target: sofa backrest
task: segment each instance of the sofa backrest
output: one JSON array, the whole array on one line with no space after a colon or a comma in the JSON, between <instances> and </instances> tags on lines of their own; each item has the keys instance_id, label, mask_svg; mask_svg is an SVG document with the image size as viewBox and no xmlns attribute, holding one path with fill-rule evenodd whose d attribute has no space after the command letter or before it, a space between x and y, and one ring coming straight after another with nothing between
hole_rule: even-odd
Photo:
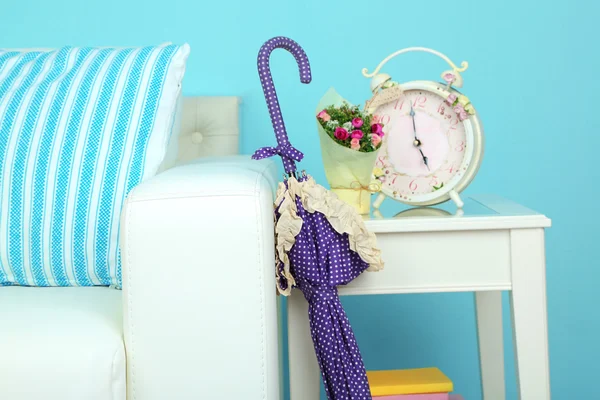
<instances>
[{"instance_id":1,"label":"sofa backrest","mask_svg":"<svg viewBox=\"0 0 600 400\"><path fill-rule=\"evenodd\" d=\"M222 97L214 96L208 96L190 97L184 96L181 100L177 119L167 156L161 168L163 170L188 162L199 157L235 155L239 153L239 106L241 102L239 97L226 96Z\"/></svg>"}]
</instances>

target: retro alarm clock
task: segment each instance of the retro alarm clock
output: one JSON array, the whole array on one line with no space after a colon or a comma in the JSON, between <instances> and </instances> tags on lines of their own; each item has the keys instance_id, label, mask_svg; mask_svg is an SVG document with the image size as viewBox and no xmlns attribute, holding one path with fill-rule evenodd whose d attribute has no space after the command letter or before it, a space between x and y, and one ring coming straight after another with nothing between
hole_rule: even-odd
<instances>
[{"instance_id":1,"label":"retro alarm clock","mask_svg":"<svg viewBox=\"0 0 600 400\"><path fill-rule=\"evenodd\" d=\"M364 107L373 114L373 120L384 125L384 137L375 166L374 177L380 181L381 191L373 205L376 210L387 197L414 206L425 206L438 204L452 199L460 210L463 206L460 194L474 178L482 161L484 146L483 128L475 107L468 98L455 89L463 86L462 74L468 67L468 62L462 62L459 68L446 56L434 50L420 47L412 47L395 52L383 60L372 73L365 69L361 70L364 76L371 79L371 89L373 96ZM398 84L387 73L380 73L381 68L391 59L401 54L415 51L426 52L442 58L452 68L441 73L442 82L426 81L414 81Z\"/></svg>"}]
</instances>

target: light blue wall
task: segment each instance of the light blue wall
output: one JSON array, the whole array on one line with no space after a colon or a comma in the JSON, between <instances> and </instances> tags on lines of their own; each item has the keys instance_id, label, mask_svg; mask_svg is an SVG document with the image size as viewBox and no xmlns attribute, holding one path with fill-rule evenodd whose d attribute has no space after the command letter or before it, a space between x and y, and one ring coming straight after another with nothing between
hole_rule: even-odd
<instances>
[{"instance_id":1,"label":"light blue wall","mask_svg":"<svg viewBox=\"0 0 600 400\"><path fill-rule=\"evenodd\" d=\"M482 169L468 192L496 192L551 216L554 225L547 234L549 330L553 399L564 400L597 398L600 349L600 310L597 217L595 211L600 177L597 153L600 146L599 101L598 2L590 0L552 1L518 0L476 1L378 1L268 0L264 1L138 0L33 0L28 1L2 0L0 6L0 47L50 47L62 45L136 45L170 41L191 43L192 51L185 83L185 94L243 96L242 150L246 153L274 141L255 66L256 51L267 38L282 34L297 40L306 49L313 68L313 83L300 85L292 56L282 51L273 54L273 70L284 114L293 143L307 154L303 166L325 184L313 116L317 100L332 85L353 102L362 102L368 94L368 82L359 74L363 67L373 68L386 54L403 47L418 45L438 49L457 61L467 59L472 66L465 74L465 91L479 110L486 130L486 153ZM467 400L481 398L472 297L468 294L403 296L346 298L344 302L356 332L368 368L398 368L437 365L447 373ZM397 80L435 79L445 65L427 55L411 55L395 60L386 68ZM509 399L516 399L510 335L507 327L507 368Z\"/></svg>"}]
</instances>

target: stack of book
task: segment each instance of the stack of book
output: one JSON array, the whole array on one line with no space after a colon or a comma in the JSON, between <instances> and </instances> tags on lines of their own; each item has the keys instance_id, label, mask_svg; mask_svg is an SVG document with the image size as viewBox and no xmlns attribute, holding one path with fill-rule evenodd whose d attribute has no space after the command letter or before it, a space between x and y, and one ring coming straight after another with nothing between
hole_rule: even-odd
<instances>
[{"instance_id":1,"label":"stack of book","mask_svg":"<svg viewBox=\"0 0 600 400\"><path fill-rule=\"evenodd\" d=\"M453 391L453 382L437 368L422 368L420 369L396 370L372 371L367 371L367 376L373 398L379 400L463 400L461 396L449 394Z\"/></svg>"}]
</instances>

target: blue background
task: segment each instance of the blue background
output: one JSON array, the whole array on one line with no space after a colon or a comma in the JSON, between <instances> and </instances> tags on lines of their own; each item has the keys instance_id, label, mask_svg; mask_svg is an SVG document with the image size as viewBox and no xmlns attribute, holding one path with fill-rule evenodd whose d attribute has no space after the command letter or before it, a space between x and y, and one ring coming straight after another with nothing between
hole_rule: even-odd
<instances>
[{"instance_id":1,"label":"blue background","mask_svg":"<svg viewBox=\"0 0 600 400\"><path fill-rule=\"evenodd\" d=\"M372 70L387 54L407 46L425 46L440 50L456 62L470 61L463 90L479 110L486 132L486 153L482 168L467 193L493 192L507 197L552 217L553 226L547 233L548 316L553 399L598 399L597 382L600 351L599 267L596 255L598 215L594 212L599 176L596 154L600 143L598 108L600 62L597 52L599 2L581 0L561 1L507 0L487 1L369 1L277 0L253 1L144 0L126 1L32 0L25 2L3 0L0 9L0 47L54 47L64 45L142 45L169 41L190 43L192 49L184 90L187 95L242 95L242 152L249 153L258 147L275 143L254 62L260 45L271 36L286 35L298 41L309 54L314 78L310 85L300 85L293 57L281 50L272 55L272 69L292 143L307 154L302 166L326 184L312 112L321 96L331 85L352 102L362 103L369 94L369 81L361 76L363 66ZM472 294L440 294L344 298L344 302L369 369L438 366L454 380L456 389L468 400L481 398ZM396 80L437 79L446 65L434 56L414 54L399 57L384 67ZM508 308L505 302L508 399L517 399Z\"/></svg>"}]
</instances>

